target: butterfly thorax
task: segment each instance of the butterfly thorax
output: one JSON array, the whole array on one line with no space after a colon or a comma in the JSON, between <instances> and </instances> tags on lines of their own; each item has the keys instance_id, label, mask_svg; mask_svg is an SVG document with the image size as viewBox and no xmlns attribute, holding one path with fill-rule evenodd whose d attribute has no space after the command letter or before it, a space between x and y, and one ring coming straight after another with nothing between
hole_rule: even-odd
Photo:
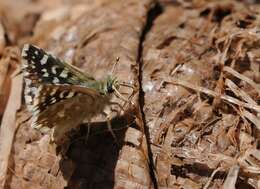
<instances>
[{"instance_id":1,"label":"butterfly thorax","mask_svg":"<svg viewBox=\"0 0 260 189\"><path fill-rule=\"evenodd\" d=\"M98 83L99 87L98 87L101 94L104 95L108 95L113 93L115 89L118 89L119 88L119 84L117 78L109 75L108 77L103 80L99 82Z\"/></svg>"}]
</instances>

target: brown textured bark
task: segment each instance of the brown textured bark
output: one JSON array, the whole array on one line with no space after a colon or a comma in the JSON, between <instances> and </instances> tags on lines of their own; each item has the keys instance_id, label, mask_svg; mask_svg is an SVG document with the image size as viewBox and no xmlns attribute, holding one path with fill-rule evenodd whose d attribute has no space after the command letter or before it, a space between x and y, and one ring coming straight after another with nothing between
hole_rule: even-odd
<instances>
[{"instance_id":1,"label":"brown textured bark","mask_svg":"<svg viewBox=\"0 0 260 189\"><path fill-rule=\"evenodd\" d=\"M105 117L99 116L91 119L91 129L87 140L88 131L85 123L70 133L65 143L59 144L49 144L49 135L42 135L37 131L30 128L30 115L23 104L16 115L16 123L10 123L11 132L6 136L0 133L1 141L11 141L12 146L4 150L9 159L1 160L0 165L6 165L7 173L0 171L0 182L10 189L22 188L85 189L115 188L119 189L158 188L259 188L259 131L260 127L259 115L260 109L259 100L259 6L232 1L210 2L201 0L187 1L183 0L175 1L162 0L156 3L152 0L113 0L95 0L63 1L58 0L30 2L26 1L12 2L0 2L0 13L6 38L2 46L6 51L8 45L31 43L39 46L98 79L106 77L119 57L114 73L120 81L130 83L135 88L121 87L120 92L126 97L131 96L132 103L124 106L124 113L116 106L112 106L120 115L113 114L112 126L117 136L118 146L107 129ZM6 112L15 113L19 107L15 106L12 110L0 106ZM115 97L111 100L123 105L122 101ZM11 51L4 56L11 57ZM3 55L0 62L6 60Z\"/></svg>"}]
</instances>

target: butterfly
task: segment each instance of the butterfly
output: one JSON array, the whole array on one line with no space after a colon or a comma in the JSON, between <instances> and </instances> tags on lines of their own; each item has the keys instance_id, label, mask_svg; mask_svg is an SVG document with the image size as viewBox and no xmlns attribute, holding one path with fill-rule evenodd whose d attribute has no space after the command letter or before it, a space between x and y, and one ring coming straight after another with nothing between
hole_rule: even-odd
<instances>
[{"instance_id":1,"label":"butterfly","mask_svg":"<svg viewBox=\"0 0 260 189\"><path fill-rule=\"evenodd\" d=\"M22 51L22 72L24 77L25 87L24 93L25 101L28 109L32 115L31 127L39 130L43 133L51 132L51 137L54 142L62 141L65 133L76 127L85 120L91 120L92 117L103 112L104 108L109 104L112 94L116 93L123 98L118 91L120 84L117 78L110 75L102 80L96 80L92 77L82 72L77 68L65 62L46 52L42 49L36 46L29 44L25 44Z\"/></svg>"}]
</instances>

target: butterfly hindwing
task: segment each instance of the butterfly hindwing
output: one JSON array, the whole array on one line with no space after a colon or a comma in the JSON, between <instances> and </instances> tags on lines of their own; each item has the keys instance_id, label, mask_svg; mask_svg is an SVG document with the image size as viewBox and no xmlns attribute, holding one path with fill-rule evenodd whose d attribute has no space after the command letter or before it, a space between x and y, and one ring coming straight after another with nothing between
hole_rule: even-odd
<instances>
[{"instance_id":1,"label":"butterfly hindwing","mask_svg":"<svg viewBox=\"0 0 260 189\"><path fill-rule=\"evenodd\" d=\"M44 85L40 85L36 90L35 88L36 92L34 98L26 98L26 100L31 100L31 102L26 102L26 103L31 105L32 111L33 112L41 112L51 105L63 100L67 100L78 95L80 91L82 93L80 94L91 96L89 97L95 98L102 97L96 91L87 88L75 86L76 87L71 87L68 85L62 84L64 85L58 85L42 84Z\"/></svg>"},{"instance_id":2,"label":"butterfly hindwing","mask_svg":"<svg viewBox=\"0 0 260 189\"><path fill-rule=\"evenodd\" d=\"M34 109L32 112L32 121L31 126L34 128L39 130L44 133L52 131L52 140L57 142L61 140L66 132L73 128L77 127L84 119L88 119L101 109L102 104L97 101L99 100L96 96L78 93L74 93L69 90L65 90L58 87L53 86L49 85L50 86L44 85L35 100L35 103L33 107ZM64 99L57 102L55 101L60 98ZM50 94L51 91L56 91L56 93ZM61 94L65 96L56 96Z\"/></svg>"}]
</instances>

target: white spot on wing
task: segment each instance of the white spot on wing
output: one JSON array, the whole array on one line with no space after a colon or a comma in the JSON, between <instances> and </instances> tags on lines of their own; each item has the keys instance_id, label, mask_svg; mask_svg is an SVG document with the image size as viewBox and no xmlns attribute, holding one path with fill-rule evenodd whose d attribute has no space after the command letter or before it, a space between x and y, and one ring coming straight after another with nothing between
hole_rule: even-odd
<instances>
[{"instance_id":1,"label":"white spot on wing","mask_svg":"<svg viewBox=\"0 0 260 189\"><path fill-rule=\"evenodd\" d=\"M60 77L67 78L68 74L68 71L67 70L63 70L60 75Z\"/></svg>"},{"instance_id":2,"label":"white spot on wing","mask_svg":"<svg viewBox=\"0 0 260 189\"><path fill-rule=\"evenodd\" d=\"M56 102L56 98L53 97L51 100L51 103L55 103Z\"/></svg>"},{"instance_id":3,"label":"white spot on wing","mask_svg":"<svg viewBox=\"0 0 260 189\"><path fill-rule=\"evenodd\" d=\"M35 94L37 92L37 88L35 87L31 87L30 90Z\"/></svg>"},{"instance_id":4,"label":"white spot on wing","mask_svg":"<svg viewBox=\"0 0 260 189\"><path fill-rule=\"evenodd\" d=\"M59 95L60 98L64 98L64 92L61 92Z\"/></svg>"},{"instance_id":5,"label":"white spot on wing","mask_svg":"<svg viewBox=\"0 0 260 189\"><path fill-rule=\"evenodd\" d=\"M48 77L50 75L46 72L41 76L46 77Z\"/></svg>"},{"instance_id":6,"label":"white spot on wing","mask_svg":"<svg viewBox=\"0 0 260 189\"><path fill-rule=\"evenodd\" d=\"M25 99L26 103L28 103L32 102L32 97L27 95L26 94Z\"/></svg>"},{"instance_id":7,"label":"white spot on wing","mask_svg":"<svg viewBox=\"0 0 260 189\"><path fill-rule=\"evenodd\" d=\"M41 65L42 65L46 64L48 59L48 55L45 54L41 60L40 61Z\"/></svg>"},{"instance_id":8,"label":"white spot on wing","mask_svg":"<svg viewBox=\"0 0 260 189\"><path fill-rule=\"evenodd\" d=\"M25 94L29 94L31 90L30 91L30 87L26 85L25 88Z\"/></svg>"},{"instance_id":9,"label":"white spot on wing","mask_svg":"<svg viewBox=\"0 0 260 189\"><path fill-rule=\"evenodd\" d=\"M23 73L24 76L29 76L30 74L30 73L26 71L24 72Z\"/></svg>"},{"instance_id":10,"label":"white spot on wing","mask_svg":"<svg viewBox=\"0 0 260 189\"><path fill-rule=\"evenodd\" d=\"M69 92L69 93L66 97L66 98L70 98L74 96L74 92Z\"/></svg>"},{"instance_id":11,"label":"white spot on wing","mask_svg":"<svg viewBox=\"0 0 260 189\"><path fill-rule=\"evenodd\" d=\"M24 57L28 56L27 55L27 52L29 48L29 44L25 44L23 48L21 56Z\"/></svg>"},{"instance_id":12,"label":"white spot on wing","mask_svg":"<svg viewBox=\"0 0 260 189\"><path fill-rule=\"evenodd\" d=\"M26 84L27 85L31 85L32 81L32 80L25 78L24 80Z\"/></svg>"},{"instance_id":13,"label":"white spot on wing","mask_svg":"<svg viewBox=\"0 0 260 189\"><path fill-rule=\"evenodd\" d=\"M54 65L51 69L53 74L56 74L57 73L56 70L57 67L55 66Z\"/></svg>"},{"instance_id":14,"label":"white spot on wing","mask_svg":"<svg viewBox=\"0 0 260 189\"><path fill-rule=\"evenodd\" d=\"M58 78L56 77L54 77L53 82L54 83L59 83L60 82Z\"/></svg>"},{"instance_id":15,"label":"white spot on wing","mask_svg":"<svg viewBox=\"0 0 260 189\"><path fill-rule=\"evenodd\" d=\"M49 75L47 71L47 68L46 70L45 68L40 71L44 72L43 77L48 77Z\"/></svg>"}]
</instances>

